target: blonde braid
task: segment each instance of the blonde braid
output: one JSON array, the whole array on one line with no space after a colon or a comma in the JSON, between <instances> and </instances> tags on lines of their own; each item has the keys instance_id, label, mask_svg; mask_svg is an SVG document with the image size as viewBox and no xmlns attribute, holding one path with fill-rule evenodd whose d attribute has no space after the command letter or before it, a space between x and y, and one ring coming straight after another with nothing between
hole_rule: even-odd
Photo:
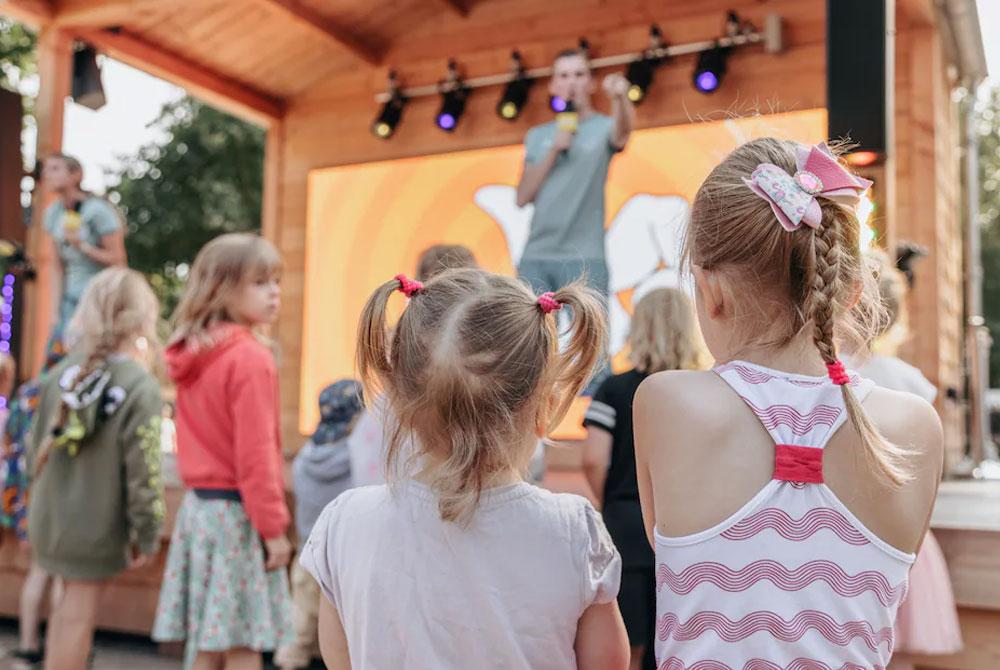
<instances>
[{"instance_id":1,"label":"blonde braid","mask_svg":"<svg viewBox=\"0 0 1000 670\"><path fill-rule=\"evenodd\" d=\"M836 364L839 359L836 346L834 328L838 297L841 293L841 262L843 253L841 237L841 213L838 205L824 203L823 223L813 234L813 249L806 270L806 277L809 289L806 305L806 314L813 322L813 340L825 364ZM865 468L874 472L889 486L898 488L912 479L912 474L906 466L907 450L886 440L877 430L854 393L849 382L840 385L849 420L857 431L862 443L861 452Z\"/></svg>"}]
</instances>

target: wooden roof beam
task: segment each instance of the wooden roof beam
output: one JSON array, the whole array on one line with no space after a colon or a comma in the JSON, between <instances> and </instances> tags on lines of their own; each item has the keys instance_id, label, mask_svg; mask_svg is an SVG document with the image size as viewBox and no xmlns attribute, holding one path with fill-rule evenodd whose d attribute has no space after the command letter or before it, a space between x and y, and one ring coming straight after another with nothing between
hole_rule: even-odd
<instances>
[{"instance_id":1,"label":"wooden roof beam","mask_svg":"<svg viewBox=\"0 0 1000 670\"><path fill-rule=\"evenodd\" d=\"M170 10L179 5L191 4L193 0L56 0L54 15L54 24L65 27L74 26L106 27L126 24L139 12L154 10L162 12Z\"/></svg>"},{"instance_id":2,"label":"wooden roof beam","mask_svg":"<svg viewBox=\"0 0 1000 670\"><path fill-rule=\"evenodd\" d=\"M74 30L72 34L78 39L88 42L100 51L111 57L182 87L199 97L218 107L259 124L269 126L275 121L281 119L284 113L284 101L213 71L200 64L168 51L139 37L124 32L83 28Z\"/></svg>"},{"instance_id":3,"label":"wooden roof beam","mask_svg":"<svg viewBox=\"0 0 1000 670\"><path fill-rule=\"evenodd\" d=\"M35 28L39 28L48 25L52 20L54 13L52 5L45 0L0 0L0 15L8 16L17 21Z\"/></svg>"},{"instance_id":4,"label":"wooden roof beam","mask_svg":"<svg viewBox=\"0 0 1000 670\"><path fill-rule=\"evenodd\" d=\"M382 55L357 37L325 16L302 4L297 0L255 0L258 4L279 11L287 17L293 19L301 25L322 35L346 50L369 65L376 66L381 65Z\"/></svg>"}]
</instances>

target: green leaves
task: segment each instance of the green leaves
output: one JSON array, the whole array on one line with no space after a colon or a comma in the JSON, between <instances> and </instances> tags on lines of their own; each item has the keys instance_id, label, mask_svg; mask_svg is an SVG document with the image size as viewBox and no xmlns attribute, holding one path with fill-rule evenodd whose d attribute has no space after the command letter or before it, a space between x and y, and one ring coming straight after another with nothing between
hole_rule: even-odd
<instances>
[{"instance_id":1,"label":"green leaves","mask_svg":"<svg viewBox=\"0 0 1000 670\"><path fill-rule=\"evenodd\" d=\"M6 18L0 17L0 86L16 92L20 92L20 83L36 73L35 36L23 26Z\"/></svg>"},{"instance_id":2,"label":"green leaves","mask_svg":"<svg viewBox=\"0 0 1000 670\"><path fill-rule=\"evenodd\" d=\"M983 277L983 305L986 321L994 341L990 354L990 387L1000 387L1000 85L994 85L987 100L979 102L977 113L976 131L978 135L979 149L980 213Z\"/></svg>"},{"instance_id":3,"label":"green leaves","mask_svg":"<svg viewBox=\"0 0 1000 670\"><path fill-rule=\"evenodd\" d=\"M117 175L110 175L109 182L119 181L108 196L121 207L128 222L126 241L130 266L147 274L163 305L165 317L172 311L180 295L189 266L200 248L212 238L222 233L259 230L260 225L265 134L262 129L228 115L187 96L164 107L155 125L164 131L167 141L142 147L135 156L123 157L123 166Z\"/></svg>"}]
</instances>

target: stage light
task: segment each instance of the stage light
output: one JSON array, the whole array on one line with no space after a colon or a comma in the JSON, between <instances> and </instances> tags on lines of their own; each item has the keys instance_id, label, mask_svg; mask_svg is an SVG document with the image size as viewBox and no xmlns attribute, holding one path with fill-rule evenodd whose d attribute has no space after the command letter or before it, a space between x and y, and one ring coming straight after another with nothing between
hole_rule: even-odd
<instances>
[{"instance_id":1,"label":"stage light","mask_svg":"<svg viewBox=\"0 0 1000 670\"><path fill-rule=\"evenodd\" d=\"M451 90L442 92L442 103L440 108L436 117L436 123L438 127L447 132L452 132L457 125L461 117L464 112L466 100L468 96L468 90L464 88L458 88Z\"/></svg>"},{"instance_id":2,"label":"stage light","mask_svg":"<svg viewBox=\"0 0 1000 670\"><path fill-rule=\"evenodd\" d=\"M630 101L637 104L644 100L648 89L653 80L654 66L653 62L648 59L644 58L630 63L627 69L626 77L630 85L626 94Z\"/></svg>"},{"instance_id":3,"label":"stage light","mask_svg":"<svg viewBox=\"0 0 1000 670\"><path fill-rule=\"evenodd\" d=\"M497 105L497 112L500 117L509 121L515 120L520 114L526 103L532 80L526 77L519 52L515 51L512 54L512 79L506 86L502 96Z\"/></svg>"},{"instance_id":4,"label":"stage light","mask_svg":"<svg viewBox=\"0 0 1000 670\"><path fill-rule=\"evenodd\" d=\"M373 135L381 139L388 139L393 135L401 120L403 109L406 103L406 99L400 91L395 72L390 70L388 92L389 98L384 104L379 114L373 122L371 128Z\"/></svg>"},{"instance_id":5,"label":"stage light","mask_svg":"<svg viewBox=\"0 0 1000 670\"><path fill-rule=\"evenodd\" d=\"M101 70L97 62L97 52L92 46L84 44L73 53L71 95L72 99L78 104L96 111L102 108L106 103L106 97L101 78Z\"/></svg>"},{"instance_id":6,"label":"stage light","mask_svg":"<svg viewBox=\"0 0 1000 670\"><path fill-rule=\"evenodd\" d=\"M464 112L469 90L459 76L457 64L453 58L448 61L448 76L439 86L442 100L441 105L435 119L436 126L447 132L453 132Z\"/></svg>"},{"instance_id":7,"label":"stage light","mask_svg":"<svg viewBox=\"0 0 1000 670\"><path fill-rule=\"evenodd\" d=\"M707 94L711 93L718 89L727 71L727 65L728 49L717 45L700 53L693 77L693 82L696 89L700 92Z\"/></svg>"},{"instance_id":8,"label":"stage light","mask_svg":"<svg viewBox=\"0 0 1000 670\"><path fill-rule=\"evenodd\" d=\"M643 53L641 58L630 63L626 71L626 77L630 85L626 93L629 100L637 105L645 99L648 90L653 80L655 68L660 64L661 58L666 52L662 38L662 34L658 26L654 24L650 28L650 44L648 49Z\"/></svg>"}]
</instances>

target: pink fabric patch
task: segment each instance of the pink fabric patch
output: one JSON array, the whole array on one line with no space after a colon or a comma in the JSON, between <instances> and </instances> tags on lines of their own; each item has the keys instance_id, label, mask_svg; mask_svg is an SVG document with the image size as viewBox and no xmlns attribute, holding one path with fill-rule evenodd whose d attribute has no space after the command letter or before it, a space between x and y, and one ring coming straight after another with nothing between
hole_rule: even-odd
<instances>
[{"instance_id":1,"label":"pink fabric patch","mask_svg":"<svg viewBox=\"0 0 1000 670\"><path fill-rule=\"evenodd\" d=\"M813 483L823 483L823 450L819 448L778 444L775 448L775 465L773 479L783 481Z\"/></svg>"}]
</instances>

